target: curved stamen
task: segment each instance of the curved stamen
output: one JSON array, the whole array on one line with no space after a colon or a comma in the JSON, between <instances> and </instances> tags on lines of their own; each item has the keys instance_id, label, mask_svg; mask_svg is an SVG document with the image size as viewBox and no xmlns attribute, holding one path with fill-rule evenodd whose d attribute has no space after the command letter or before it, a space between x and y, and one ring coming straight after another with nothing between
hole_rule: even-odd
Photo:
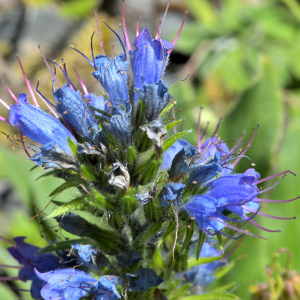
<instances>
[{"instance_id":1,"label":"curved stamen","mask_svg":"<svg viewBox=\"0 0 300 300\"><path fill-rule=\"evenodd\" d=\"M260 194L272 189L280 183L286 176L286 174L284 174L280 180L270 187L266 189L260 191L259 194Z\"/></svg>"},{"instance_id":2,"label":"curved stamen","mask_svg":"<svg viewBox=\"0 0 300 300\"><path fill-rule=\"evenodd\" d=\"M102 54L103 55L105 55L105 53L102 40L101 40L99 27L97 15L97 9L94 9L95 16L97 28L99 43L101 48Z\"/></svg>"},{"instance_id":3,"label":"curved stamen","mask_svg":"<svg viewBox=\"0 0 300 300\"><path fill-rule=\"evenodd\" d=\"M297 197L293 199L285 200L275 200L263 199L257 198L251 201L257 202L261 203L259 202L274 203L282 203L291 202L296 200L300 198L300 196Z\"/></svg>"},{"instance_id":4,"label":"curved stamen","mask_svg":"<svg viewBox=\"0 0 300 300\"><path fill-rule=\"evenodd\" d=\"M290 220L295 219L298 217L296 216L295 216L291 218L286 218L274 216L264 213L260 212L258 212L258 214L269 218L281 220ZM255 210L249 207L242 205L241 207L251 212L255 212Z\"/></svg>"},{"instance_id":5,"label":"curved stamen","mask_svg":"<svg viewBox=\"0 0 300 300\"><path fill-rule=\"evenodd\" d=\"M103 23L116 35L121 45L125 55L125 60L127 60L126 48L125 47L119 35L104 21L106 20L103 20Z\"/></svg>"},{"instance_id":6,"label":"curved stamen","mask_svg":"<svg viewBox=\"0 0 300 300\"><path fill-rule=\"evenodd\" d=\"M70 45L71 48L83 56L91 65L92 66L95 68L96 71L96 68L92 61L85 55L81 52L75 48L72 46L74 45Z\"/></svg>"},{"instance_id":7,"label":"curved stamen","mask_svg":"<svg viewBox=\"0 0 300 300\"><path fill-rule=\"evenodd\" d=\"M241 222L246 222L251 220L257 215L261 208L260 206L259 208L251 217L241 220L234 219L223 216L221 216L227 220L235 222L239 222L243 223Z\"/></svg>"},{"instance_id":8,"label":"curved stamen","mask_svg":"<svg viewBox=\"0 0 300 300\"><path fill-rule=\"evenodd\" d=\"M74 65L73 67L74 71L81 85L85 95L88 95L88 91L85 85L77 71L76 70Z\"/></svg>"},{"instance_id":9,"label":"curved stamen","mask_svg":"<svg viewBox=\"0 0 300 300\"><path fill-rule=\"evenodd\" d=\"M217 230L215 226L211 225L214 229L216 232L215 234L211 234L212 235L216 235L218 233L219 233L224 236L230 239L237 240L241 238L244 234L244 233L237 237L231 236L230 236L226 234L220 230L220 231Z\"/></svg>"},{"instance_id":10,"label":"curved stamen","mask_svg":"<svg viewBox=\"0 0 300 300\"><path fill-rule=\"evenodd\" d=\"M24 69L18 55L16 55L16 57L18 61L24 78L30 94L34 103L35 106L38 107L39 107L38 103L34 95L33 91L31 87L30 82L27 77L25 73Z\"/></svg>"},{"instance_id":11,"label":"curved stamen","mask_svg":"<svg viewBox=\"0 0 300 300\"><path fill-rule=\"evenodd\" d=\"M279 229L281 230L270 230L263 227L255 222L256 221L250 220L250 224L251 223L255 226L261 229L262 230L269 232L280 232L283 230Z\"/></svg>"},{"instance_id":12,"label":"curved stamen","mask_svg":"<svg viewBox=\"0 0 300 300\"><path fill-rule=\"evenodd\" d=\"M241 153L241 155L244 155L250 147L253 141L258 129L260 125L261 124L257 124L257 125L256 129L255 129L253 134L251 138L250 139L250 140L245 148ZM235 167L238 162L239 162L241 158L238 158L237 160L233 162L233 166Z\"/></svg>"},{"instance_id":13,"label":"curved stamen","mask_svg":"<svg viewBox=\"0 0 300 300\"><path fill-rule=\"evenodd\" d=\"M259 184L266 181L280 176L285 174L290 173L294 175L295 177L296 175L296 173L291 172L293 171L288 170L268 177L262 179L254 182L255 184Z\"/></svg>"},{"instance_id":14,"label":"curved stamen","mask_svg":"<svg viewBox=\"0 0 300 300\"><path fill-rule=\"evenodd\" d=\"M178 39L180 35L183 28L184 24L185 23L188 11L187 12L186 10L185 15L179 30L172 44L175 46ZM174 48L172 50L171 48L168 52L168 54L172 54L171 53Z\"/></svg>"},{"instance_id":15,"label":"curved stamen","mask_svg":"<svg viewBox=\"0 0 300 300\"><path fill-rule=\"evenodd\" d=\"M94 67L95 65L95 61L93 47L93 37L95 33L95 31L94 31L91 37L91 51Z\"/></svg>"},{"instance_id":16,"label":"curved stamen","mask_svg":"<svg viewBox=\"0 0 300 300\"><path fill-rule=\"evenodd\" d=\"M2 82L5 86L11 96L16 102L17 104L18 102L17 98L9 88L6 83L2 81Z\"/></svg>"},{"instance_id":17,"label":"curved stamen","mask_svg":"<svg viewBox=\"0 0 300 300\"><path fill-rule=\"evenodd\" d=\"M40 93L38 89L39 85L39 79L37 82L36 91L38 95L42 98L44 102L49 104L53 107L56 108L56 106L52 103L44 96ZM53 113L57 116L54 112Z\"/></svg>"},{"instance_id":18,"label":"curved stamen","mask_svg":"<svg viewBox=\"0 0 300 300\"><path fill-rule=\"evenodd\" d=\"M52 76L53 79L56 83L59 88L61 88L61 87L58 81L52 71L41 49L41 45L37 45L37 46L39 49L43 59L49 71Z\"/></svg>"},{"instance_id":19,"label":"curved stamen","mask_svg":"<svg viewBox=\"0 0 300 300\"><path fill-rule=\"evenodd\" d=\"M201 129L201 114L203 107L200 107L199 115L198 118L198 122L197 131L198 141L197 145L198 147L198 151L201 152L201 131L200 133Z\"/></svg>"},{"instance_id":20,"label":"curved stamen","mask_svg":"<svg viewBox=\"0 0 300 300\"><path fill-rule=\"evenodd\" d=\"M137 20L136 31L136 37L138 37L139 33L139 22L140 16L137 16Z\"/></svg>"},{"instance_id":21,"label":"curved stamen","mask_svg":"<svg viewBox=\"0 0 300 300\"><path fill-rule=\"evenodd\" d=\"M127 32L125 18L125 0L123 0L123 5L122 18L122 22L124 30L125 39L128 50L131 51L131 47Z\"/></svg>"}]
</instances>

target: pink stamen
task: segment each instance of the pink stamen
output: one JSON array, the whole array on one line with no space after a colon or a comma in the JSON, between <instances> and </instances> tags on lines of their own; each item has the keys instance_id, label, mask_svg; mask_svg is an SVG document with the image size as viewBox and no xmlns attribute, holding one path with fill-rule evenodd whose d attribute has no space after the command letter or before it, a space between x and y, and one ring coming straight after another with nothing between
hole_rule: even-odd
<instances>
[{"instance_id":1,"label":"pink stamen","mask_svg":"<svg viewBox=\"0 0 300 300\"><path fill-rule=\"evenodd\" d=\"M241 233L242 233L255 237L263 239L266 239L257 235L255 235L249 232L235 227L227 223L223 222L220 220L216 218L211 218L218 222L222 224L226 227L228 227Z\"/></svg>"},{"instance_id":2,"label":"pink stamen","mask_svg":"<svg viewBox=\"0 0 300 300\"><path fill-rule=\"evenodd\" d=\"M2 82L5 86L13 99L18 103L18 102L17 98L9 88L5 82Z\"/></svg>"},{"instance_id":3,"label":"pink stamen","mask_svg":"<svg viewBox=\"0 0 300 300\"><path fill-rule=\"evenodd\" d=\"M1 99L0 98L0 103L9 110L11 108Z\"/></svg>"},{"instance_id":4,"label":"pink stamen","mask_svg":"<svg viewBox=\"0 0 300 300\"><path fill-rule=\"evenodd\" d=\"M8 120L5 118L1 116L0 115L0 120L5 122L9 124L10 124L9 120Z\"/></svg>"},{"instance_id":5,"label":"pink stamen","mask_svg":"<svg viewBox=\"0 0 300 300\"><path fill-rule=\"evenodd\" d=\"M129 51L131 50L131 47L127 32L125 18L125 0L123 0L123 5L122 20L124 32L126 43L127 46Z\"/></svg>"},{"instance_id":6,"label":"pink stamen","mask_svg":"<svg viewBox=\"0 0 300 300\"><path fill-rule=\"evenodd\" d=\"M288 220L295 219L298 217L296 216L295 216L291 218L286 218L274 216L264 213L260 212L258 212L258 214L269 218L281 220ZM242 205L241 207L246 210L250 211L251 212L255 212L255 210L247 206Z\"/></svg>"},{"instance_id":7,"label":"pink stamen","mask_svg":"<svg viewBox=\"0 0 300 300\"><path fill-rule=\"evenodd\" d=\"M38 107L39 107L38 103L34 95L33 90L31 87L30 82L27 77L25 73L24 69L18 55L16 55L16 57L18 61L24 78L29 91L35 106Z\"/></svg>"},{"instance_id":8,"label":"pink stamen","mask_svg":"<svg viewBox=\"0 0 300 300\"><path fill-rule=\"evenodd\" d=\"M139 33L139 22L140 16L137 16L137 20L136 31L136 37L138 37Z\"/></svg>"},{"instance_id":9,"label":"pink stamen","mask_svg":"<svg viewBox=\"0 0 300 300\"><path fill-rule=\"evenodd\" d=\"M270 230L265 228L258 224L254 221L253 220L249 220L249 222L253 224L255 226L261 229L262 230L269 232L280 232L283 230L279 229L281 230Z\"/></svg>"},{"instance_id":10,"label":"pink stamen","mask_svg":"<svg viewBox=\"0 0 300 300\"><path fill-rule=\"evenodd\" d=\"M262 179L254 182L254 184L259 184L266 181L280 176L285 174L290 173L294 175L295 177L296 175L296 173L294 173L289 170L283 172L267 177Z\"/></svg>"},{"instance_id":11,"label":"pink stamen","mask_svg":"<svg viewBox=\"0 0 300 300\"><path fill-rule=\"evenodd\" d=\"M175 46L180 35L183 28L184 24L186 20L187 14L188 13L186 10L185 15L183 21L179 30L172 44ZM168 51L168 52L170 55L173 49L171 49Z\"/></svg>"},{"instance_id":12,"label":"pink stamen","mask_svg":"<svg viewBox=\"0 0 300 300\"><path fill-rule=\"evenodd\" d=\"M0 267L4 267L18 269L22 269L22 266L14 266L8 265L0 264Z\"/></svg>"},{"instance_id":13,"label":"pink stamen","mask_svg":"<svg viewBox=\"0 0 300 300\"><path fill-rule=\"evenodd\" d=\"M37 46L39 49L43 59L49 71L52 76L53 79L56 83L59 88L61 88L61 86L56 78L45 57L41 49L41 45L37 45Z\"/></svg>"},{"instance_id":14,"label":"pink stamen","mask_svg":"<svg viewBox=\"0 0 300 300\"><path fill-rule=\"evenodd\" d=\"M210 123L209 121L208 121L206 126L202 134L201 139L203 139L205 135L207 130Z\"/></svg>"},{"instance_id":15,"label":"pink stamen","mask_svg":"<svg viewBox=\"0 0 300 300\"><path fill-rule=\"evenodd\" d=\"M100 46L101 47L102 55L105 55L105 53L102 40L101 39L99 27L98 22L97 13L97 9L94 9L95 16L97 28L98 37Z\"/></svg>"},{"instance_id":16,"label":"pink stamen","mask_svg":"<svg viewBox=\"0 0 300 300\"><path fill-rule=\"evenodd\" d=\"M272 200L264 199L256 198L253 200L252 201L260 203L260 202L267 203L282 203L291 202L296 200L300 198L300 196L297 197L293 199L285 200Z\"/></svg>"},{"instance_id":17,"label":"pink stamen","mask_svg":"<svg viewBox=\"0 0 300 300\"><path fill-rule=\"evenodd\" d=\"M88 91L80 76L76 70L77 69L73 66L74 71L81 85L85 95L88 95Z\"/></svg>"},{"instance_id":18,"label":"pink stamen","mask_svg":"<svg viewBox=\"0 0 300 300\"><path fill-rule=\"evenodd\" d=\"M198 119L198 125L197 129L198 141L197 145L198 147L198 151L201 152L201 131L200 133L201 129L201 112L203 108L201 106L200 109Z\"/></svg>"},{"instance_id":19,"label":"pink stamen","mask_svg":"<svg viewBox=\"0 0 300 300\"><path fill-rule=\"evenodd\" d=\"M159 24L155 37L155 39L158 39L160 34L162 21L160 19Z\"/></svg>"},{"instance_id":20,"label":"pink stamen","mask_svg":"<svg viewBox=\"0 0 300 300\"><path fill-rule=\"evenodd\" d=\"M245 154L250 147L253 141L258 129L260 125L261 124L258 124L250 140L245 148L240 154L242 156ZM239 157L240 158L236 158L238 159L234 161L232 165L233 165L234 168L238 162L239 162L242 157Z\"/></svg>"},{"instance_id":21,"label":"pink stamen","mask_svg":"<svg viewBox=\"0 0 300 300\"><path fill-rule=\"evenodd\" d=\"M23 148L23 149L29 158L31 158L31 156L28 152L26 148L25 144L23 140L23 135L20 129L20 135L21 141Z\"/></svg>"},{"instance_id":22,"label":"pink stamen","mask_svg":"<svg viewBox=\"0 0 300 300\"><path fill-rule=\"evenodd\" d=\"M55 118L58 118L58 116L52 108L48 103L37 91L37 90L32 87L35 91L38 96L45 104L49 110Z\"/></svg>"},{"instance_id":23,"label":"pink stamen","mask_svg":"<svg viewBox=\"0 0 300 300\"><path fill-rule=\"evenodd\" d=\"M15 243L7 239L0 235L0 239L9 244L13 247L15 247Z\"/></svg>"},{"instance_id":24,"label":"pink stamen","mask_svg":"<svg viewBox=\"0 0 300 300\"><path fill-rule=\"evenodd\" d=\"M0 281L13 281L21 279L18 277L0 277Z\"/></svg>"}]
</instances>

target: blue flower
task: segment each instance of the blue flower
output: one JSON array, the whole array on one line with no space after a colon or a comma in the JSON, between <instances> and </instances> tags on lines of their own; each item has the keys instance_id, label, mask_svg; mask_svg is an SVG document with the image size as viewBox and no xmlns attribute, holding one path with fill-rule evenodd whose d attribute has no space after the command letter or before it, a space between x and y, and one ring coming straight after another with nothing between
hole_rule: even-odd
<instances>
[{"instance_id":1,"label":"blue flower","mask_svg":"<svg viewBox=\"0 0 300 300\"><path fill-rule=\"evenodd\" d=\"M129 285L129 291L136 292L142 291L143 292L148 291L151 287L156 286L162 283L163 279L155 273L155 271L149 268L139 268L137 272L133 274L128 273L124 273L128 281Z\"/></svg>"},{"instance_id":2,"label":"blue flower","mask_svg":"<svg viewBox=\"0 0 300 300\"><path fill-rule=\"evenodd\" d=\"M112 300L121 299L121 296L117 290L117 286L119 285L123 285L124 284L122 279L116 276L106 275L108 276L101 276L99 280L96 285L95 285L91 288L91 292L96 295L96 299L99 300Z\"/></svg>"},{"instance_id":3,"label":"blue flower","mask_svg":"<svg viewBox=\"0 0 300 300\"><path fill-rule=\"evenodd\" d=\"M98 80L109 95L110 99L114 105L118 104L121 102L129 102L129 99L127 87L127 68L129 62L125 60L125 54L123 53L116 58L112 60L108 57L104 55L99 55L95 57L95 67L96 71L91 74Z\"/></svg>"},{"instance_id":4,"label":"blue flower","mask_svg":"<svg viewBox=\"0 0 300 300\"><path fill-rule=\"evenodd\" d=\"M161 202L161 206L167 206L170 204L174 204L175 201L176 199L177 201L175 205L179 206L183 204L182 203L181 197L184 189L186 185L182 183L167 183L162 189L159 195Z\"/></svg>"},{"instance_id":5,"label":"blue flower","mask_svg":"<svg viewBox=\"0 0 300 300\"><path fill-rule=\"evenodd\" d=\"M69 83L61 88L57 89L54 93L54 97L57 104L56 108L57 112L61 114L78 132L82 132L85 137L88 137L88 128L93 125L94 121L92 116L90 112L87 108L85 104L83 103L80 91L75 91L71 89Z\"/></svg>"},{"instance_id":6,"label":"blue flower","mask_svg":"<svg viewBox=\"0 0 300 300\"><path fill-rule=\"evenodd\" d=\"M34 299L41 297L40 291L42 287L43 283L35 274L34 269L35 268L41 272L46 272L55 269L61 268L62 266L60 259L51 253L46 253L37 255L37 253L40 249L40 248L24 242L26 237L17 237L13 239L15 240L16 246L8 248L8 252L21 264L24 266L19 272L19 278L23 281L32 280L31 289L31 294Z\"/></svg>"},{"instance_id":7,"label":"blue flower","mask_svg":"<svg viewBox=\"0 0 300 300\"><path fill-rule=\"evenodd\" d=\"M30 105L28 101L28 97L24 92L18 96L18 104L14 104L10 106L10 111L9 120L12 125L15 126L19 125L23 135L43 145L53 141L64 151L69 154L72 154L71 150L68 143L68 136L75 143L76 143L75 139L69 131L56 119L45 112L41 109L37 107Z\"/></svg>"},{"instance_id":8,"label":"blue flower","mask_svg":"<svg viewBox=\"0 0 300 300\"><path fill-rule=\"evenodd\" d=\"M97 279L94 278L89 274L83 271L77 270L72 268L70 269L63 269L42 273L35 269L35 273L38 278L46 282L41 289L41 293L42 297L46 300L58 300L56 299L65 300L71 299L74 300L78 300L90 293L89 289L97 283Z\"/></svg>"},{"instance_id":9,"label":"blue flower","mask_svg":"<svg viewBox=\"0 0 300 300\"><path fill-rule=\"evenodd\" d=\"M152 39L151 34L147 28L144 28L135 40L133 45L137 48L133 51L129 51L130 55L131 66L133 74L135 81L135 88L141 88L144 83L150 85L157 82L163 77L168 61L167 62L168 55L167 51L173 48L174 45L166 41L158 39ZM136 96L138 100L138 93Z\"/></svg>"},{"instance_id":10,"label":"blue flower","mask_svg":"<svg viewBox=\"0 0 300 300\"><path fill-rule=\"evenodd\" d=\"M109 99L108 101L105 97L101 96L98 97L91 93L88 94L83 96L88 102L89 100L89 105L103 111L108 112L109 108ZM99 116L104 118L108 118L107 117L100 113L96 111L94 113Z\"/></svg>"}]
</instances>

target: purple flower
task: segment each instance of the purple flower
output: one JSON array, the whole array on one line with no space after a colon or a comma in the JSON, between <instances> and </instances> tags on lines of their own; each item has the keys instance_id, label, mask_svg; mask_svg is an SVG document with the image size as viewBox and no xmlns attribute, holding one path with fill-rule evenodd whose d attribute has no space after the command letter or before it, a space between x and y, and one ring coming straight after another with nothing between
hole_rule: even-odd
<instances>
[{"instance_id":1,"label":"purple flower","mask_svg":"<svg viewBox=\"0 0 300 300\"><path fill-rule=\"evenodd\" d=\"M121 299L121 296L117 290L117 286L119 285L123 285L124 284L122 279L116 276L106 275L108 276L101 276L99 280L96 285L95 285L91 288L91 292L96 295L96 300L112 300Z\"/></svg>"},{"instance_id":2,"label":"purple flower","mask_svg":"<svg viewBox=\"0 0 300 300\"><path fill-rule=\"evenodd\" d=\"M69 154L72 153L68 143L68 136L75 143L76 143L75 139L69 131L56 119L45 112L41 109L37 107L30 105L28 101L28 97L24 92L18 96L18 104L14 104L10 106L10 111L9 120L11 125L15 126L19 125L21 130L22 134L35 141L43 145L53 141L64 151Z\"/></svg>"}]
</instances>

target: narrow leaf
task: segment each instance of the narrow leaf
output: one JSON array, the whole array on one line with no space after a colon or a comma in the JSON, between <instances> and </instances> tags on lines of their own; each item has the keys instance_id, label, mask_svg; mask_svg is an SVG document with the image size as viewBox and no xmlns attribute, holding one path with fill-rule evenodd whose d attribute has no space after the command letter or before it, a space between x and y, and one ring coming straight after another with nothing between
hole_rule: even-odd
<instances>
[{"instance_id":1,"label":"narrow leaf","mask_svg":"<svg viewBox=\"0 0 300 300\"><path fill-rule=\"evenodd\" d=\"M189 227L186 228L186 232L185 239L183 243L180 251L183 252L185 250L189 243L193 235L194 231L194 225L195 223L194 222L190 224Z\"/></svg>"},{"instance_id":2,"label":"narrow leaf","mask_svg":"<svg viewBox=\"0 0 300 300\"><path fill-rule=\"evenodd\" d=\"M35 181L38 181L47 177L52 176L59 173L63 173L64 171L60 169L58 170L53 170L46 173L36 178Z\"/></svg>"},{"instance_id":3,"label":"narrow leaf","mask_svg":"<svg viewBox=\"0 0 300 300\"><path fill-rule=\"evenodd\" d=\"M99 109L92 106L90 106L88 107L95 111L100 113L105 116L111 118L112 116L112 115L105 111Z\"/></svg>"},{"instance_id":4,"label":"narrow leaf","mask_svg":"<svg viewBox=\"0 0 300 300\"><path fill-rule=\"evenodd\" d=\"M55 242L43 248L37 252L37 254L41 254L51 252L53 251L64 250L71 247L72 244L78 243L83 244L87 244L89 243L87 239L74 239L70 240L57 242Z\"/></svg>"},{"instance_id":5,"label":"narrow leaf","mask_svg":"<svg viewBox=\"0 0 300 300\"><path fill-rule=\"evenodd\" d=\"M174 143L188 134L192 132L192 130L188 130L186 131L178 132L178 133L170 137L166 140L164 142L162 146L162 148L163 152L164 152L170 148Z\"/></svg>"},{"instance_id":6,"label":"narrow leaf","mask_svg":"<svg viewBox=\"0 0 300 300\"><path fill-rule=\"evenodd\" d=\"M199 258L202 247L205 240L206 235L205 234L202 230L199 230L198 245L197 244L196 256L196 260L200 259Z\"/></svg>"},{"instance_id":7,"label":"narrow leaf","mask_svg":"<svg viewBox=\"0 0 300 300\"><path fill-rule=\"evenodd\" d=\"M68 139L68 143L74 155L77 155L77 146L70 138L69 136Z\"/></svg>"},{"instance_id":8,"label":"narrow leaf","mask_svg":"<svg viewBox=\"0 0 300 300\"><path fill-rule=\"evenodd\" d=\"M202 264L210 263L215 261L220 260L224 257L222 256L218 256L216 257L206 257L200 258L197 260L196 258L192 258L188 260L188 268L189 268Z\"/></svg>"},{"instance_id":9,"label":"narrow leaf","mask_svg":"<svg viewBox=\"0 0 300 300\"><path fill-rule=\"evenodd\" d=\"M66 189L71 187L78 186L80 183L78 178L74 178L74 179L69 180L61 185L52 192L49 196L50 197L51 197L61 192Z\"/></svg>"},{"instance_id":10,"label":"narrow leaf","mask_svg":"<svg viewBox=\"0 0 300 300\"><path fill-rule=\"evenodd\" d=\"M165 128L168 132L170 130L181 123L182 121L182 119L175 121L171 123L165 125Z\"/></svg>"}]
</instances>

